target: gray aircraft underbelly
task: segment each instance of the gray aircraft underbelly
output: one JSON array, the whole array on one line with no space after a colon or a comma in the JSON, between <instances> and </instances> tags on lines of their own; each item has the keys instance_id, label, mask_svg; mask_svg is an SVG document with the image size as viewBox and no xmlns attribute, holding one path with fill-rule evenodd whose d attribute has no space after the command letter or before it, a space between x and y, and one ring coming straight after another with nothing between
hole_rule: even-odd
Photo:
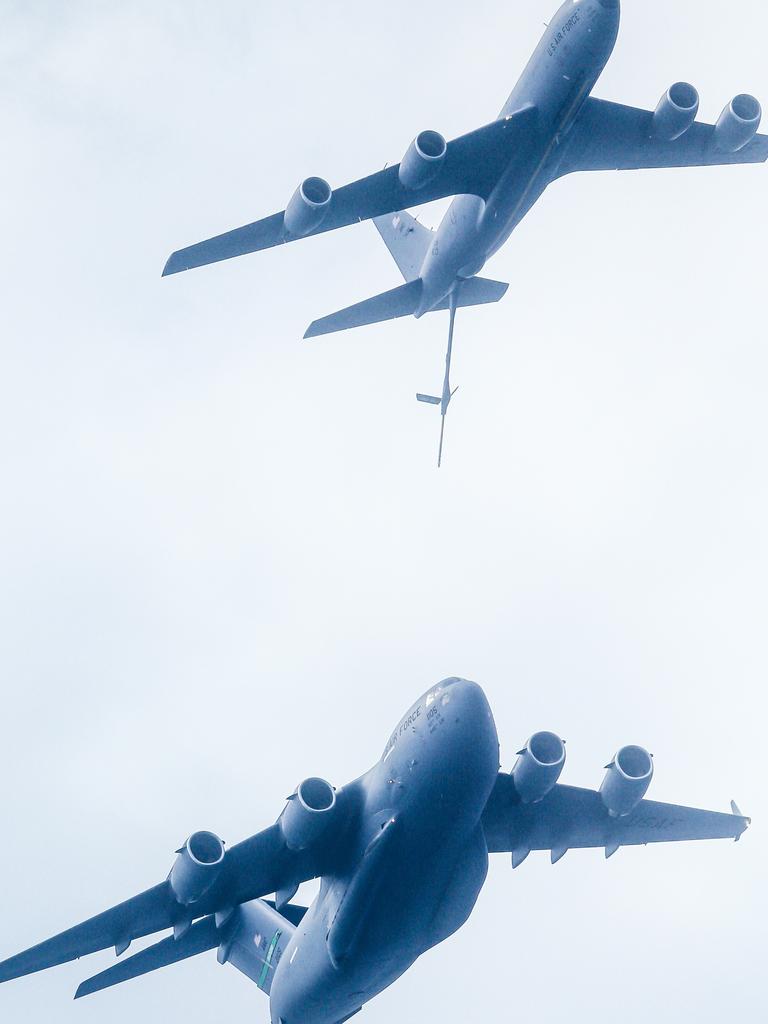
<instances>
[{"instance_id":1,"label":"gray aircraft underbelly","mask_svg":"<svg viewBox=\"0 0 768 1024\"><path fill-rule=\"evenodd\" d=\"M566 26L562 43L556 46L545 36L499 115L503 119L527 107L536 108L536 125L528 144L517 152L486 202L477 196L463 195L453 200L422 265L421 274L424 285L419 315L431 309L462 280L478 274L487 259L501 247L548 186L561 142L568 133L582 105L594 86L615 44L618 22L594 19L595 6L585 11L575 9Z\"/></svg>"},{"instance_id":2,"label":"gray aircraft underbelly","mask_svg":"<svg viewBox=\"0 0 768 1024\"><path fill-rule=\"evenodd\" d=\"M354 845L356 854L347 872L324 881L321 892L293 938L277 968L271 994L273 1024L335 1024L392 983L424 952L458 929L469 916L485 879L489 857L480 819L498 771L498 741L493 720L481 691L455 691L448 685L430 702L414 706L393 735L382 761L356 784L361 826Z\"/></svg>"}]
</instances>

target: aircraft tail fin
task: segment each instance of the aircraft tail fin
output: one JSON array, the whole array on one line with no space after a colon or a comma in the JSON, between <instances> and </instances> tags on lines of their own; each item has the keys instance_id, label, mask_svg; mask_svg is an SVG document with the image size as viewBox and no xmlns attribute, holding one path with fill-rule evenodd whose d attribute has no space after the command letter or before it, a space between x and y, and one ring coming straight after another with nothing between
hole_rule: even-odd
<instances>
[{"instance_id":1,"label":"aircraft tail fin","mask_svg":"<svg viewBox=\"0 0 768 1024\"><path fill-rule=\"evenodd\" d=\"M420 223L411 215L404 211L373 218L373 222L406 281L412 281L419 277L425 256L432 242L433 232Z\"/></svg>"},{"instance_id":2,"label":"aircraft tail fin","mask_svg":"<svg viewBox=\"0 0 768 1024\"><path fill-rule=\"evenodd\" d=\"M415 314L418 309L421 297L422 287L422 280L418 278L402 285L312 322L305 333L304 338L310 338L351 328Z\"/></svg>"}]
</instances>

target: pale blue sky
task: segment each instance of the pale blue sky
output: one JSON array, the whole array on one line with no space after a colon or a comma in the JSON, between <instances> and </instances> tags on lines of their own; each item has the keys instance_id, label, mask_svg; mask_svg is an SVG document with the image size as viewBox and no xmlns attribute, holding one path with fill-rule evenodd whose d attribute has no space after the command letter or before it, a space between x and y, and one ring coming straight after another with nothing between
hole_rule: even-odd
<instances>
[{"instance_id":1,"label":"pale blue sky","mask_svg":"<svg viewBox=\"0 0 768 1024\"><path fill-rule=\"evenodd\" d=\"M310 320L399 283L398 272L370 224L162 281L159 274L169 251L283 207L301 177L319 173L337 185L399 158L419 128L459 135L495 116L555 7L555 0L293 4L172 2L0 3L0 93L2 248L0 650L3 702L0 957L11 954L162 879L189 831L212 827L232 843L275 820L286 794L308 773L343 784L373 763L399 715L433 680L459 673L483 683L496 716L505 768L532 730L552 727L569 740L565 781L595 786L617 745L639 741L656 754L653 797L723 810L734 796L756 822L742 842L624 850L606 864L599 852L573 852L555 867L534 855L516 872L499 856L471 922L365 1010L368 1024L501 1019L643 1022L757 1020L766 1009L765 761L768 436L765 270L768 170L756 167L575 176L555 184L486 272L512 285L499 306L459 312L444 470L435 471L438 419L413 393L440 387L447 317L439 314L302 343ZM596 94L648 107L678 77L696 83L707 119L743 89L768 101L765 3L625 1L621 39ZM211 954L73 1005L76 984L112 961L106 953L0 988L0 1018L13 1024L268 1019L264 996Z\"/></svg>"}]
</instances>

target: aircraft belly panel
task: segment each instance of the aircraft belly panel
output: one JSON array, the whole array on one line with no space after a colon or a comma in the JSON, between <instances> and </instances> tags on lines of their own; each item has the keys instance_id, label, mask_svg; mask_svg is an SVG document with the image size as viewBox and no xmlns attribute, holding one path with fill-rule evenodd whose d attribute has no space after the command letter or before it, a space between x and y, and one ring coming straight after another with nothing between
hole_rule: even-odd
<instances>
[{"instance_id":1,"label":"aircraft belly panel","mask_svg":"<svg viewBox=\"0 0 768 1024\"><path fill-rule=\"evenodd\" d=\"M303 921L281 963L272 988L273 1021L281 1017L290 1024L334 1024L395 981L423 952L456 930L466 919L482 886L487 868L487 851L480 819L498 774L498 739L490 710L480 688L463 680L446 680L427 693L411 708L390 737L380 763L361 781L366 794L355 858L343 876L324 880L321 896Z\"/></svg>"},{"instance_id":2,"label":"aircraft belly panel","mask_svg":"<svg viewBox=\"0 0 768 1024\"><path fill-rule=\"evenodd\" d=\"M488 850L482 826L477 826L457 858L453 874L444 892L430 924L429 947L439 944L460 928L470 916L486 878L488 869Z\"/></svg>"},{"instance_id":3,"label":"aircraft belly panel","mask_svg":"<svg viewBox=\"0 0 768 1024\"><path fill-rule=\"evenodd\" d=\"M370 824L381 832L373 844L377 861L374 872L368 851L358 872L376 879L371 885L352 880L346 899L352 909L356 900L350 900L354 889L365 909L367 924L356 933L357 950L362 958L416 957L433 943L431 926L456 876L456 866L474 836L489 795L495 783L498 765L498 738L487 704L471 683L447 681L429 693L405 716L406 727L370 778L369 807L386 806L391 822L383 830L375 817ZM482 851L474 858L483 864L486 854L482 835ZM479 849L476 837L473 850Z\"/></svg>"},{"instance_id":4,"label":"aircraft belly panel","mask_svg":"<svg viewBox=\"0 0 768 1024\"><path fill-rule=\"evenodd\" d=\"M404 869L417 859L407 843L396 857L393 845L401 839L393 827L390 840L379 844L365 871L352 882L327 933L323 910L307 922L307 935L297 932L293 945L299 948L294 958L292 946L287 950L272 989L273 1021L281 1017L290 1024L333 1024L388 987L411 966L418 956L456 931L470 914L486 876L488 857L483 830L476 825L470 835L432 852L422 851L419 872L406 872L412 879L403 878Z\"/></svg>"}]
</instances>

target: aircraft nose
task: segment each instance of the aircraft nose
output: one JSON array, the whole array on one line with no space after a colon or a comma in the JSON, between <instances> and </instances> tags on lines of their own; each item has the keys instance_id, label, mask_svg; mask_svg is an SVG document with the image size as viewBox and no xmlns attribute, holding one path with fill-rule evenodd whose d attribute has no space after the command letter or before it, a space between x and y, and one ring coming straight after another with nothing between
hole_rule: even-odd
<instances>
[{"instance_id":1,"label":"aircraft nose","mask_svg":"<svg viewBox=\"0 0 768 1024\"><path fill-rule=\"evenodd\" d=\"M475 682L461 678L453 680L443 693L445 720L452 725L451 734L452 738L447 744L445 750L453 772L463 788L468 788L478 794L486 794L496 776L499 766L499 747L497 731L491 710L483 689Z\"/></svg>"},{"instance_id":2,"label":"aircraft nose","mask_svg":"<svg viewBox=\"0 0 768 1024\"><path fill-rule=\"evenodd\" d=\"M447 694L456 707L458 704L477 705L481 709L490 709L483 690L476 682L460 677L450 677L441 681L439 685L440 691Z\"/></svg>"},{"instance_id":3,"label":"aircraft nose","mask_svg":"<svg viewBox=\"0 0 768 1024\"><path fill-rule=\"evenodd\" d=\"M479 701L487 703L484 692L478 683L473 681L459 677L449 677L442 685L451 690L452 696L472 701Z\"/></svg>"},{"instance_id":4,"label":"aircraft nose","mask_svg":"<svg viewBox=\"0 0 768 1024\"><path fill-rule=\"evenodd\" d=\"M440 684L442 695L441 701L444 711L456 721L467 724L481 744L485 738L497 742L495 725L489 703L481 686L473 681L457 677L451 677Z\"/></svg>"}]
</instances>

